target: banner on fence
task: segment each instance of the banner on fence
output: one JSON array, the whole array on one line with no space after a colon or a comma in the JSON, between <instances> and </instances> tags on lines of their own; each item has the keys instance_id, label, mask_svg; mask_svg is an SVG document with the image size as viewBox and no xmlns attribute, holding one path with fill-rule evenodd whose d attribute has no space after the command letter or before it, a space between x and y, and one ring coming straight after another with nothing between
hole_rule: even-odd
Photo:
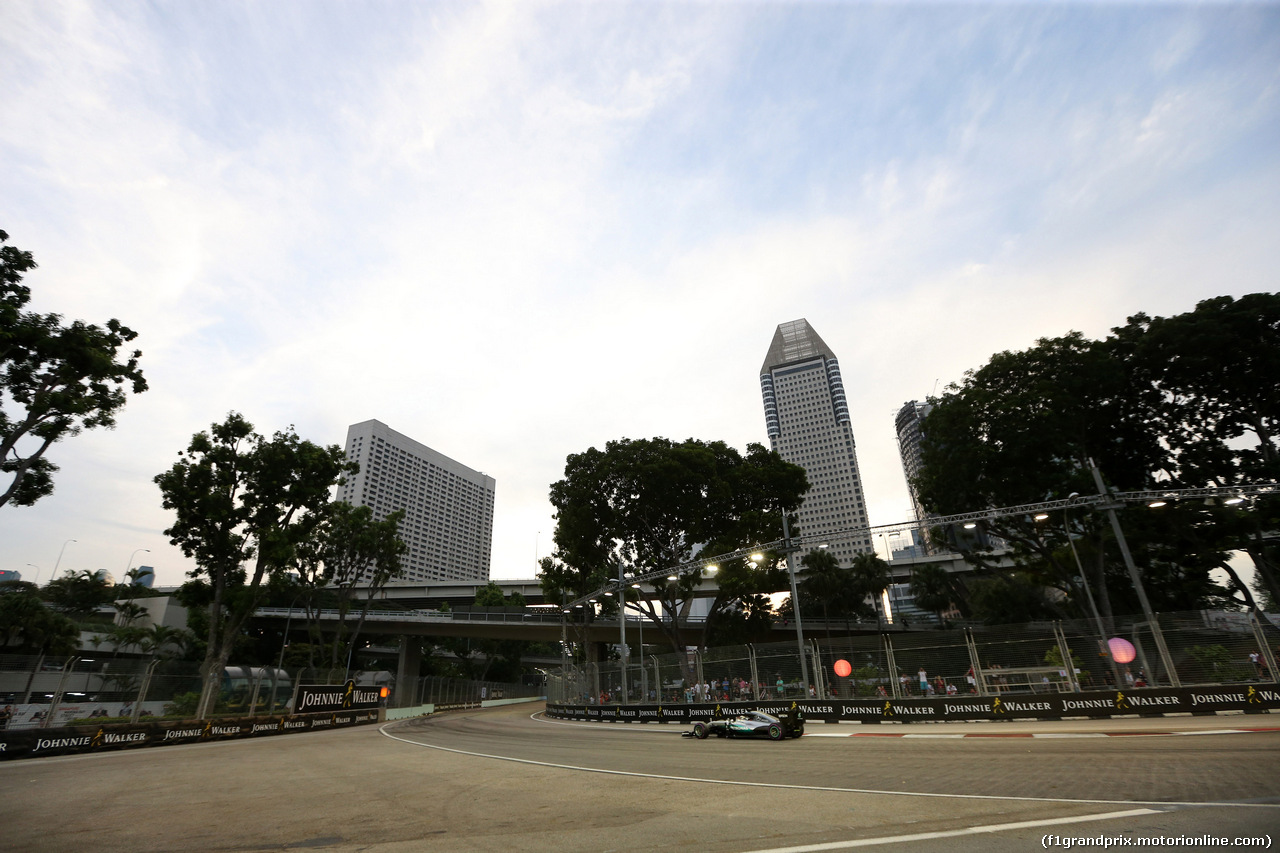
<instances>
[{"instance_id":1,"label":"banner on fence","mask_svg":"<svg viewBox=\"0 0 1280 853\"><path fill-rule=\"evenodd\" d=\"M125 723L41 729L9 730L0 731L0 760L86 753L104 750L278 735L378 722L380 713L375 709L331 713L224 719L209 721L171 721L131 724Z\"/></svg>"},{"instance_id":2,"label":"banner on fence","mask_svg":"<svg viewBox=\"0 0 1280 853\"><path fill-rule=\"evenodd\" d=\"M798 710L808 719L830 722L847 721L865 723L933 721L965 721L1040 718L1099 717L1179 713L1208 714L1220 711L1264 712L1280 710L1280 684L1260 684L1213 687L1163 688L1086 693L973 695L918 699L874 698L654 705L610 706L548 704L547 715L560 718L604 722L643 722L686 723L701 719L720 719L751 710L769 711Z\"/></svg>"},{"instance_id":3,"label":"banner on fence","mask_svg":"<svg viewBox=\"0 0 1280 853\"><path fill-rule=\"evenodd\" d=\"M301 713L346 711L375 709L381 706L386 695L385 689L374 686L357 686L353 680L348 680L342 685L302 685L298 687L297 702L294 710Z\"/></svg>"}]
</instances>

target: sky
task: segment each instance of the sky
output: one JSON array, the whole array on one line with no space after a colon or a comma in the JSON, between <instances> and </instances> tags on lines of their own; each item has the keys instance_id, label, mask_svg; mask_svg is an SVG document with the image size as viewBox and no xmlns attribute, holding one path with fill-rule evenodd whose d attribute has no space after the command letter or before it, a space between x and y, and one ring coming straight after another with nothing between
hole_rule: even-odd
<instances>
[{"instance_id":1,"label":"sky","mask_svg":"<svg viewBox=\"0 0 1280 853\"><path fill-rule=\"evenodd\" d=\"M159 584L179 584L192 566L162 533L172 520L153 481L199 431L239 411L265 435L291 427L318 444L343 444L348 425L373 418L496 480L492 578L530 578L551 547L555 521L547 493L570 455L624 436L767 443L758 375L777 324L805 317L840 358L872 525L894 524L911 516L892 420L902 403L938 393L992 356L1075 330L1099 338L1133 314L1176 315L1213 296L1277 291L1280 236L1280 3L703 3L95 2L0 2L0 227L41 265L27 275L34 310L100 323L114 316L135 330L150 391L129 400L114 430L89 431L53 447L56 492L31 507L0 507L0 566L44 583L54 571L154 566Z\"/></svg>"}]
</instances>

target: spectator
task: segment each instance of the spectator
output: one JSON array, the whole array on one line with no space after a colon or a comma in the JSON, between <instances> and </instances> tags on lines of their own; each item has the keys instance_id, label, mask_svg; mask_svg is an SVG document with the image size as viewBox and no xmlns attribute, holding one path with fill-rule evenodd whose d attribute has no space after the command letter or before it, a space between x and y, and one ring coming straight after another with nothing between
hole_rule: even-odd
<instances>
[{"instance_id":1,"label":"spectator","mask_svg":"<svg viewBox=\"0 0 1280 853\"><path fill-rule=\"evenodd\" d=\"M926 670L922 666L918 672L918 679L921 696L927 695L932 692Z\"/></svg>"}]
</instances>

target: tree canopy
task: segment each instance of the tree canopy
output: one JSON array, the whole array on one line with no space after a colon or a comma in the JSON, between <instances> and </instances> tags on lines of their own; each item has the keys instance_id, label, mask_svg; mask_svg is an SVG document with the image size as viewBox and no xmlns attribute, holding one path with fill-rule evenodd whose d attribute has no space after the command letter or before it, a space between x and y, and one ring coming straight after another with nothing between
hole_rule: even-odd
<instances>
[{"instance_id":1,"label":"tree canopy","mask_svg":"<svg viewBox=\"0 0 1280 853\"><path fill-rule=\"evenodd\" d=\"M230 413L225 421L195 435L172 468L156 476L165 508L175 511L175 523L164 532L197 565L190 575L201 589L190 593L207 601L205 656L201 668L204 684L198 714L203 718L211 711L220 686L221 675L243 626L264 598L264 581L293 563L297 546L315 530L314 518L328 505L330 491L343 472L350 470L340 446L323 447L299 438L293 430L278 432L269 440L254 432L253 426L237 413Z\"/></svg>"},{"instance_id":2,"label":"tree canopy","mask_svg":"<svg viewBox=\"0 0 1280 853\"><path fill-rule=\"evenodd\" d=\"M0 471L8 480L0 483L0 506L10 503L27 507L53 492L53 474L59 468L45 456L52 444L87 429L114 427L116 412L126 404L128 393L141 394L148 386L138 365L142 352L125 348L138 334L112 318L103 327L75 320L67 325L59 314L40 314L23 310L30 301L30 289L21 284L25 273L37 267L30 253L5 244L9 235L0 230Z\"/></svg>"},{"instance_id":3,"label":"tree canopy","mask_svg":"<svg viewBox=\"0 0 1280 853\"><path fill-rule=\"evenodd\" d=\"M758 444L749 445L745 456L723 442L690 439L678 443L665 438L610 441L603 451L593 447L567 458L564 478L551 485L551 501L556 510L555 555L544 561L540 578L548 601L566 602L618 578L619 566L626 574L642 574L686 563L697 553L720 554L781 538L783 513L794 513L809 486L804 471ZM777 568L777 555L769 554L763 564L737 560L719 567L717 596L708 619L707 634L715 632L717 622L750 617L755 608L752 596L782 588L786 581ZM676 617L685 613L701 577L692 572L673 582L657 582L654 595L635 605L660 627L673 648L683 648Z\"/></svg>"},{"instance_id":4,"label":"tree canopy","mask_svg":"<svg viewBox=\"0 0 1280 853\"><path fill-rule=\"evenodd\" d=\"M374 518L372 508L334 501L302 519L294 566L306 595L308 617L313 634L321 635L319 611L322 602L318 592L329 590L336 599L338 618L333 641L330 645L330 670L336 670L340 661L349 658L350 648L363 626L373 600L388 582L403 575L402 560L409 547L399 536L399 527L406 513L400 509L379 520ZM358 617L354 629L348 628L348 617L357 596L356 583L361 583Z\"/></svg>"},{"instance_id":5,"label":"tree canopy","mask_svg":"<svg viewBox=\"0 0 1280 853\"><path fill-rule=\"evenodd\" d=\"M934 400L923 425L922 471L913 483L926 509L938 516L1096 493L1091 465L1103 472L1110 488L1129 490L1192 488L1278 480L1277 430L1280 413L1280 294L1254 294L1240 298L1221 297L1200 303L1194 311L1166 319L1137 314L1103 341L1090 340L1078 332L1041 341L1026 351L1000 353ZM1185 504L1169 508L1164 518L1142 513L1126 513L1123 524L1136 560L1155 588L1152 605L1162 609L1190 609L1223 602L1252 603L1251 594L1226 563L1227 551L1247 548L1269 588L1275 588L1274 546L1264 532L1275 529L1277 498L1261 498L1242 508ZM1096 586L1103 612L1133 612L1136 602L1107 525L1089 512L1063 513L1050 518L1009 517L982 522L987 537L964 537L957 531L936 531L983 569L995 570L987 558L993 535L1008 545L1023 576L1061 591L1045 607L1081 611L1080 571ZM1208 572L1222 567L1232 579L1226 589L1213 581Z\"/></svg>"},{"instance_id":6,"label":"tree canopy","mask_svg":"<svg viewBox=\"0 0 1280 853\"><path fill-rule=\"evenodd\" d=\"M38 654L69 654L75 651L81 633L75 622L64 614L46 606L34 584L18 581L0 581L0 644L8 652L21 651Z\"/></svg>"}]
</instances>

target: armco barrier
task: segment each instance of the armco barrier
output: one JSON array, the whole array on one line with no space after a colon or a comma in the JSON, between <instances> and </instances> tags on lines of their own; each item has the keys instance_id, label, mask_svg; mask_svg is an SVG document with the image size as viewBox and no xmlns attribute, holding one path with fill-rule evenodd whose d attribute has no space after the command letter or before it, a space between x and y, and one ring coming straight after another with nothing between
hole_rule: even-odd
<instances>
[{"instance_id":1,"label":"armco barrier","mask_svg":"<svg viewBox=\"0 0 1280 853\"><path fill-rule=\"evenodd\" d=\"M602 722L685 723L700 719L718 719L751 710L799 710L806 719L827 722L858 722L863 724L1028 719L1059 719L1076 717L1155 716L1172 713L1211 714L1221 711L1260 713L1280 711L1280 684L1264 684L1185 688L1155 688L1109 692L951 696L928 699L791 700L705 704L651 704L604 706L548 703L547 714L556 718Z\"/></svg>"},{"instance_id":2,"label":"armco barrier","mask_svg":"<svg viewBox=\"0 0 1280 853\"><path fill-rule=\"evenodd\" d=\"M244 718L230 718L207 721L168 721L132 724L127 723L0 731L0 760L87 753L108 750L274 736L324 729L339 728L380 721L381 710L352 711Z\"/></svg>"}]
</instances>

